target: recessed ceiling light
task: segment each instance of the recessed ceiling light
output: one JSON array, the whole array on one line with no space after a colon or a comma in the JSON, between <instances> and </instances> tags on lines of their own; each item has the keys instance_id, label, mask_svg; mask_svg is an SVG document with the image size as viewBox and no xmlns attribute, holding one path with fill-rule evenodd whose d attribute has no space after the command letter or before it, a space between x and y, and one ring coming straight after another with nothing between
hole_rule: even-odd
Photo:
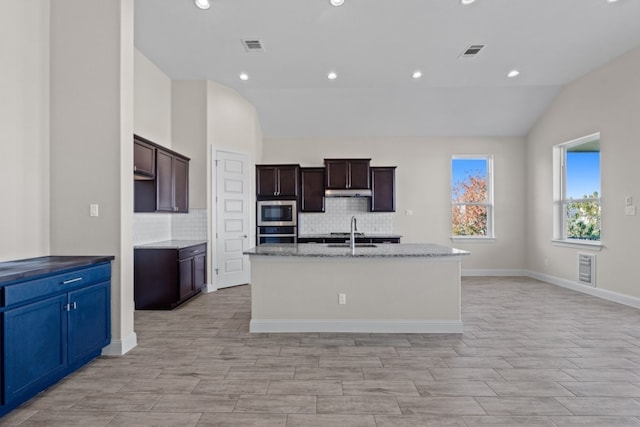
<instances>
[{"instance_id":1,"label":"recessed ceiling light","mask_svg":"<svg viewBox=\"0 0 640 427\"><path fill-rule=\"evenodd\" d=\"M328 73L327 78L331 80L333 80L337 78L337 74L334 72L332 71Z\"/></svg>"},{"instance_id":2,"label":"recessed ceiling light","mask_svg":"<svg viewBox=\"0 0 640 427\"><path fill-rule=\"evenodd\" d=\"M506 75L510 78L517 77L520 73L519 71L514 69L515 70L512 70Z\"/></svg>"},{"instance_id":3,"label":"recessed ceiling light","mask_svg":"<svg viewBox=\"0 0 640 427\"><path fill-rule=\"evenodd\" d=\"M614 3L618 1L619 0L607 0L607 3Z\"/></svg>"},{"instance_id":4,"label":"recessed ceiling light","mask_svg":"<svg viewBox=\"0 0 640 427\"><path fill-rule=\"evenodd\" d=\"M461 0L461 4L465 5L469 5L475 2L475 0Z\"/></svg>"},{"instance_id":5,"label":"recessed ceiling light","mask_svg":"<svg viewBox=\"0 0 640 427\"><path fill-rule=\"evenodd\" d=\"M414 79L420 79L422 76L422 72L419 70L417 70L413 72L412 77Z\"/></svg>"},{"instance_id":6,"label":"recessed ceiling light","mask_svg":"<svg viewBox=\"0 0 640 427\"><path fill-rule=\"evenodd\" d=\"M201 9L205 10L210 8L210 4L209 0L195 0L194 2L197 7Z\"/></svg>"},{"instance_id":7,"label":"recessed ceiling light","mask_svg":"<svg viewBox=\"0 0 640 427\"><path fill-rule=\"evenodd\" d=\"M330 4L333 6L337 7L343 5L344 1L345 0L330 0Z\"/></svg>"},{"instance_id":8,"label":"recessed ceiling light","mask_svg":"<svg viewBox=\"0 0 640 427\"><path fill-rule=\"evenodd\" d=\"M248 74L243 72L239 74L239 78L244 81L248 80L249 78Z\"/></svg>"}]
</instances>

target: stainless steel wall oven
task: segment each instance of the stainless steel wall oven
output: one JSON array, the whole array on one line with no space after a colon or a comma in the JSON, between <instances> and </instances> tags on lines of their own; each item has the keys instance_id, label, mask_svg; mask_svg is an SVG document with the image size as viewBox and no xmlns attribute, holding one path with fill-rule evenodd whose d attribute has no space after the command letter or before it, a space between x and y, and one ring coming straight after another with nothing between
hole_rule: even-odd
<instances>
[{"instance_id":1,"label":"stainless steel wall oven","mask_svg":"<svg viewBox=\"0 0 640 427\"><path fill-rule=\"evenodd\" d=\"M257 244L274 243L297 243L297 200L267 200L257 202Z\"/></svg>"}]
</instances>

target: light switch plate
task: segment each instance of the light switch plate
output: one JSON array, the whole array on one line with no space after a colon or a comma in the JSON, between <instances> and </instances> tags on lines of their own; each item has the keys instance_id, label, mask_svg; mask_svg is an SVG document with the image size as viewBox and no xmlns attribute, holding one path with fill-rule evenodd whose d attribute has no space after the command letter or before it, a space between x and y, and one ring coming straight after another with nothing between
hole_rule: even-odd
<instances>
[{"instance_id":1,"label":"light switch plate","mask_svg":"<svg viewBox=\"0 0 640 427\"><path fill-rule=\"evenodd\" d=\"M93 217L98 217L99 215L99 205L97 204L90 204L90 216Z\"/></svg>"},{"instance_id":2,"label":"light switch plate","mask_svg":"<svg viewBox=\"0 0 640 427\"><path fill-rule=\"evenodd\" d=\"M625 215L630 216L635 216L636 214L636 209L635 205L630 205L632 206L626 206L625 211Z\"/></svg>"},{"instance_id":3,"label":"light switch plate","mask_svg":"<svg viewBox=\"0 0 640 427\"><path fill-rule=\"evenodd\" d=\"M625 199L625 206L629 206L633 205L633 201L632 196L626 196Z\"/></svg>"}]
</instances>

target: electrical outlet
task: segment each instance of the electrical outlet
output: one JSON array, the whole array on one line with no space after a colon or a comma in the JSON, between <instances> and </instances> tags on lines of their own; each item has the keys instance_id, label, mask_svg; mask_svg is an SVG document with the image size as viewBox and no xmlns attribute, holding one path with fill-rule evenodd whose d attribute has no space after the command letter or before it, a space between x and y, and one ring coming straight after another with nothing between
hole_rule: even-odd
<instances>
[{"instance_id":1,"label":"electrical outlet","mask_svg":"<svg viewBox=\"0 0 640 427\"><path fill-rule=\"evenodd\" d=\"M341 305L345 305L346 303L346 294L344 293L340 293L339 296L339 304Z\"/></svg>"},{"instance_id":2,"label":"electrical outlet","mask_svg":"<svg viewBox=\"0 0 640 427\"><path fill-rule=\"evenodd\" d=\"M625 199L625 206L629 206L633 205L633 201L632 196L626 196Z\"/></svg>"},{"instance_id":3,"label":"electrical outlet","mask_svg":"<svg viewBox=\"0 0 640 427\"><path fill-rule=\"evenodd\" d=\"M635 216L636 214L636 209L635 205L630 205L632 206L626 206L625 209L625 215L630 216Z\"/></svg>"}]
</instances>

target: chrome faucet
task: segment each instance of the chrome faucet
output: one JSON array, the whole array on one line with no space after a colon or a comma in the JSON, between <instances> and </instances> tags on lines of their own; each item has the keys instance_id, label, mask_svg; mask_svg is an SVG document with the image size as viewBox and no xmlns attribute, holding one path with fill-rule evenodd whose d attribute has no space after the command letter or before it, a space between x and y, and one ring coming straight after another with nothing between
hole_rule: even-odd
<instances>
[{"instance_id":1,"label":"chrome faucet","mask_svg":"<svg viewBox=\"0 0 640 427\"><path fill-rule=\"evenodd\" d=\"M352 216L351 220L350 229L350 245L352 253L352 255L355 251L355 233L357 230L357 221L355 216Z\"/></svg>"}]
</instances>

